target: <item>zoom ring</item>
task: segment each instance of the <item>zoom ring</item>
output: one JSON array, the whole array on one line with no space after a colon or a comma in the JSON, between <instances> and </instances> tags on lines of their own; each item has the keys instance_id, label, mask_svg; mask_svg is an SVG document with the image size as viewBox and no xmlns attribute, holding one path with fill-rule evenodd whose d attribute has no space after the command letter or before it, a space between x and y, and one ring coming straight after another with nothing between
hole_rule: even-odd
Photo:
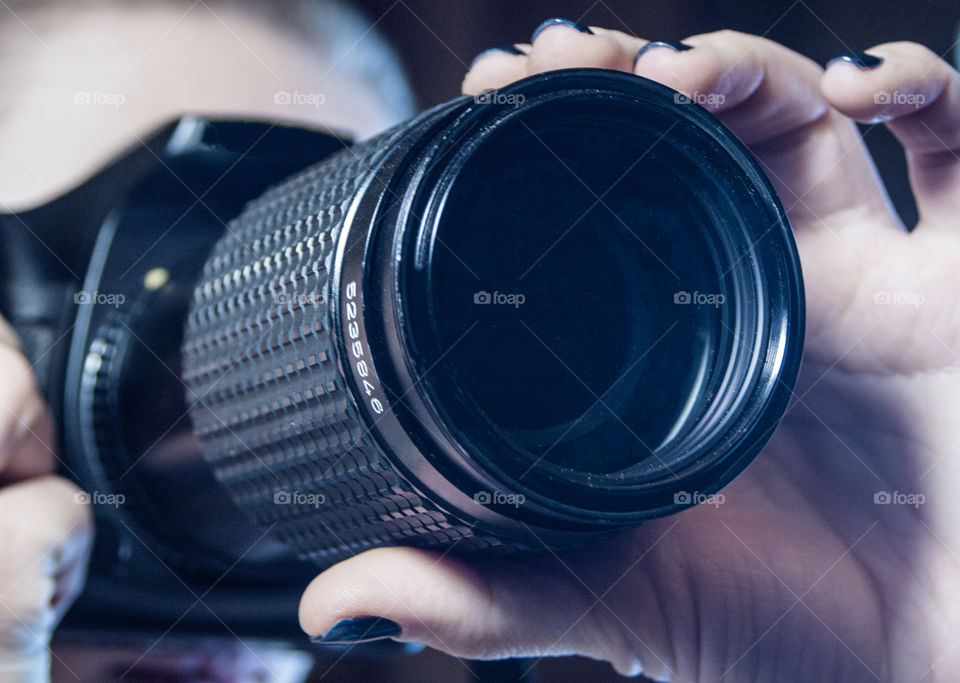
<instances>
[{"instance_id":1,"label":"zoom ring","mask_svg":"<svg viewBox=\"0 0 960 683\"><path fill-rule=\"evenodd\" d=\"M369 441L339 370L331 332L330 278L338 240L351 199L380 160L409 128L409 123L339 153L274 188L247 206L212 250L194 295L183 348L184 372L194 429L204 445L205 456L237 505L306 558L325 566L363 550L386 544L449 547L467 551L504 545L496 537L475 535L470 526L452 518L415 492Z\"/></svg>"}]
</instances>

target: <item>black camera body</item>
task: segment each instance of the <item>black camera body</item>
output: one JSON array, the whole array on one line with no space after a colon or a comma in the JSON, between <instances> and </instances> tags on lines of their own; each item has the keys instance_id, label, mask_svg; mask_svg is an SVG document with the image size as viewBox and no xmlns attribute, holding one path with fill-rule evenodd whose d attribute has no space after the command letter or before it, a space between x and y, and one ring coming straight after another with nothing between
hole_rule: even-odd
<instances>
[{"instance_id":1,"label":"black camera body","mask_svg":"<svg viewBox=\"0 0 960 683\"><path fill-rule=\"evenodd\" d=\"M60 633L164 633L173 626L173 632L303 638L296 619L299 594L317 568L282 550L233 505L202 461L190 427L185 390L178 377L183 324L193 287L209 251L247 201L292 174L344 148L349 141L324 132L266 123L185 117L159 131L70 193L47 205L25 213L0 217L4 237L2 311L17 331L58 426L60 473L80 484L96 517L96 541L85 591L62 625ZM131 376L138 386L118 386L118 363L143 363ZM131 453L123 442L134 437L142 439L144 453ZM129 410L127 425L117 413L121 400ZM180 443L176 452L158 453L169 442ZM275 561L266 574L262 568L265 555Z\"/></svg>"},{"instance_id":2,"label":"black camera body","mask_svg":"<svg viewBox=\"0 0 960 683\"><path fill-rule=\"evenodd\" d=\"M300 638L296 617L300 592L318 570L368 548L401 543L459 553L513 553L565 547L693 506L734 479L761 449L783 413L799 366L803 335L803 295L799 264L785 212L751 154L709 113L660 84L610 70L574 69L535 76L493 93L455 98L356 146L328 132L274 124L184 117L70 193L38 210L0 218L6 239L0 309L18 331L59 426L63 474L79 483L96 516L98 535L86 590L63 624L66 632L198 633Z\"/></svg>"}]
</instances>

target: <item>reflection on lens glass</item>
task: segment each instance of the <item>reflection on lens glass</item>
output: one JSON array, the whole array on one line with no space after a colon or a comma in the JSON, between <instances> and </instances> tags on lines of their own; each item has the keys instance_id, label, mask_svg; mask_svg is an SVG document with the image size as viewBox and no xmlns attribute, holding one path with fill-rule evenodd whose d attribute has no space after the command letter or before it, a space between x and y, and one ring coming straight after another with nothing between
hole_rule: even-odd
<instances>
[{"instance_id":1,"label":"reflection on lens glass","mask_svg":"<svg viewBox=\"0 0 960 683\"><path fill-rule=\"evenodd\" d=\"M681 434L710 398L707 384L720 360L724 292L702 202L692 201L688 183L697 174L694 163L651 133L627 136L554 114L550 125L522 119L501 130L461 172L448 197L434 245L433 310L445 364L488 429L534 464L560 466L584 473L605 474L660 465L657 450Z\"/></svg>"}]
</instances>

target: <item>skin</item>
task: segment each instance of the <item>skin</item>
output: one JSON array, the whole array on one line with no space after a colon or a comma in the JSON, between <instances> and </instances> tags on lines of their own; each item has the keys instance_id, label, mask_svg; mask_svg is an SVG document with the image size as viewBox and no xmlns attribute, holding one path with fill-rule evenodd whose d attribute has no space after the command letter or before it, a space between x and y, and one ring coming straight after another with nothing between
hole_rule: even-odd
<instances>
[{"instance_id":1,"label":"skin","mask_svg":"<svg viewBox=\"0 0 960 683\"><path fill-rule=\"evenodd\" d=\"M19 211L48 201L71 188L159 125L185 113L280 120L346 131L356 137L365 137L401 120L370 87L353 82L337 63L351 60L348 52L337 59L263 21L236 11L212 10L202 3L189 10L157 4L122 13L111 7L48 10L11 16L0 5L0 45L6 44L7 58L21 66L0 75L0 148L5 150L0 169L0 211ZM303 94L286 105L274 101L278 92ZM90 96L91 104L76 104L77 94ZM364 49L361 41L352 49Z\"/></svg>"},{"instance_id":2,"label":"skin","mask_svg":"<svg viewBox=\"0 0 960 683\"><path fill-rule=\"evenodd\" d=\"M577 550L506 559L457 559L411 548L376 549L351 558L317 576L303 596L299 617L306 632L320 635L342 618L376 614L401 625L400 640L415 641L464 657L543 656L576 653L608 661L621 673L678 681L952 681L960 659L960 515L957 398L960 394L960 314L955 294L960 194L960 87L957 73L928 49L912 43L886 43L867 50L886 61L873 71L838 62L828 69L763 38L725 31L684 38L693 50L650 49L634 66L633 59L644 40L595 26L591 35L552 25L518 56L491 51L478 60L465 77L462 90L470 94L551 69L586 65L631 71L691 94L715 94L711 109L750 147L769 175L789 213L801 255L808 304L807 339L800 380L782 425L754 464L727 490L720 506L701 506ZM853 121L884 121L905 149L921 221L909 233L893 211ZM923 495L923 504L875 504L879 492ZM911 95L885 102L881 92Z\"/></svg>"},{"instance_id":3,"label":"skin","mask_svg":"<svg viewBox=\"0 0 960 683\"><path fill-rule=\"evenodd\" d=\"M191 11L159 5L121 13L110 7L13 12L0 6L0 45L5 49L0 70L0 212L26 211L67 191L154 128L185 112L253 117L329 127L365 137L404 118L402 112L392 111L370 87L352 82L325 52L247 15L196 5ZM180 643L167 653L162 645L145 657L145 647L95 650L68 646L51 654L48 645L53 629L82 586L93 530L90 506L76 503L77 486L55 475L56 447L51 420L13 330L0 318L0 681L7 683L48 679L52 658L64 680L108 680L135 666L170 681L196 680L202 670L206 680L262 680L268 670L272 681L300 681L305 668L301 659L254 644L218 643L211 649ZM325 95L320 107L301 97L301 104L278 104L273 97L279 91ZM75 103L77 92L123 95L121 105Z\"/></svg>"}]
</instances>

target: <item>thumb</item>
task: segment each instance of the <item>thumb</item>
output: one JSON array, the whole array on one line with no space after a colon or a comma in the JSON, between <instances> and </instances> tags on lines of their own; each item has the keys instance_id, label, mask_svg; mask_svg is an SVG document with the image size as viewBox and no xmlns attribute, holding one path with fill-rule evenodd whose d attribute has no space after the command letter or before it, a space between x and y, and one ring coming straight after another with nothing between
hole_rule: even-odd
<instances>
[{"instance_id":1,"label":"thumb","mask_svg":"<svg viewBox=\"0 0 960 683\"><path fill-rule=\"evenodd\" d=\"M3 540L0 567L0 680L4 683L23 683L48 680L50 675L50 656L49 643L54 627L79 592L82 585L93 527L89 506L76 503L75 495L78 491L74 485L58 477L47 476L29 480L0 489L0 536Z\"/></svg>"},{"instance_id":2,"label":"thumb","mask_svg":"<svg viewBox=\"0 0 960 683\"><path fill-rule=\"evenodd\" d=\"M610 661L622 675L640 674L640 662L629 653L622 627L589 587L555 555L512 557L455 558L432 551L403 547L373 549L337 564L316 577L306 589L300 605L300 625L320 643L344 645L386 636L425 644L456 656L475 659L577 654Z\"/></svg>"},{"instance_id":3,"label":"thumb","mask_svg":"<svg viewBox=\"0 0 960 683\"><path fill-rule=\"evenodd\" d=\"M54 453L55 441L49 412L38 389L29 363L26 358L16 347L16 337L6 321L0 316L0 483L7 483L50 472L54 466Z\"/></svg>"}]
</instances>

